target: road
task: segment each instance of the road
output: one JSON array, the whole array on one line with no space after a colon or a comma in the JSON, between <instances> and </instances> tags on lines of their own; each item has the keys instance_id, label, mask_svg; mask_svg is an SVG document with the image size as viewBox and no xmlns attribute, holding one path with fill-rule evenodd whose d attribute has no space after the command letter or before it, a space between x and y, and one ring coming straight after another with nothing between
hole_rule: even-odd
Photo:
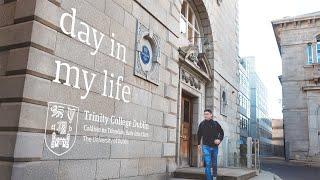
<instances>
[{"instance_id":1,"label":"road","mask_svg":"<svg viewBox=\"0 0 320 180\"><path fill-rule=\"evenodd\" d=\"M320 180L320 165L313 165L311 166L305 163L297 162L286 162L284 159L271 157L272 158L263 158L261 161L261 166L262 170L269 171L277 175L284 180Z\"/></svg>"}]
</instances>

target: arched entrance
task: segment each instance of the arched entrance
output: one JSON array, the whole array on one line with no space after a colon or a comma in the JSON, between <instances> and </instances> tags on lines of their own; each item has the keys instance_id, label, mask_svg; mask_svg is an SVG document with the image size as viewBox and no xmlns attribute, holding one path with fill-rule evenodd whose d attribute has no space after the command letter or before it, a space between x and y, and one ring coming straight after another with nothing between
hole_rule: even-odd
<instances>
[{"instance_id":1,"label":"arched entrance","mask_svg":"<svg viewBox=\"0 0 320 180\"><path fill-rule=\"evenodd\" d=\"M197 139L196 135L199 123L203 120L203 111L205 107L209 107L213 108L213 104L206 103L207 92L207 87L211 82L212 76L211 72L213 67L210 63L211 61L213 65L213 58L212 33L209 18L203 1L199 0L192 1L183 1L181 10L180 27L181 34L180 38L179 57L179 97L178 102L179 122L177 140L177 148L178 150L177 163L179 167L197 167L201 166L200 155L197 148Z\"/></svg>"}]
</instances>

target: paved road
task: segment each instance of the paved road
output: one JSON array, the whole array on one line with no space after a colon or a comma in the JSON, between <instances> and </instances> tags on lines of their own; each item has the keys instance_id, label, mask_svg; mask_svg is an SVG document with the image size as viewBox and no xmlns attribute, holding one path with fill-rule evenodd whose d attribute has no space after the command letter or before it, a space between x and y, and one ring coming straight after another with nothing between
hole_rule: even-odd
<instances>
[{"instance_id":1,"label":"paved road","mask_svg":"<svg viewBox=\"0 0 320 180\"><path fill-rule=\"evenodd\" d=\"M265 158L261 160L261 168L266 171L269 171L277 175L284 180L320 180L320 165L319 167L313 166L311 167L303 163L292 162L288 163L283 160L284 159L274 158Z\"/></svg>"}]
</instances>

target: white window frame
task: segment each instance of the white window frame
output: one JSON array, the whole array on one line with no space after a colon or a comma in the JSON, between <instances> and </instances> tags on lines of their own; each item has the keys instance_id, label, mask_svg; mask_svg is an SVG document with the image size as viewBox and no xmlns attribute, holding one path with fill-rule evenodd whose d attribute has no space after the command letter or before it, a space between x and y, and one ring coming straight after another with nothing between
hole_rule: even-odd
<instances>
[{"instance_id":1,"label":"white window frame","mask_svg":"<svg viewBox=\"0 0 320 180\"><path fill-rule=\"evenodd\" d=\"M185 12L186 10L186 18L182 13L183 9L181 9L180 16L180 32L188 45L193 44L191 45L195 45L199 47L199 50L201 53L202 49L201 38L201 34L199 28L199 24L197 20L196 15L191 5L187 1L183 1L183 3L186 3ZM193 29L192 30L192 35L191 39L188 38L189 34L188 33L189 28ZM192 13L192 17L191 21L193 22L189 22L188 17L189 17L189 13ZM196 40L196 42L195 43L195 38ZM196 38L194 37L198 37Z\"/></svg>"},{"instance_id":2,"label":"white window frame","mask_svg":"<svg viewBox=\"0 0 320 180\"><path fill-rule=\"evenodd\" d=\"M307 64L312 64L313 62L313 54L312 43L308 43L307 46L306 50L307 52Z\"/></svg>"},{"instance_id":3,"label":"white window frame","mask_svg":"<svg viewBox=\"0 0 320 180\"><path fill-rule=\"evenodd\" d=\"M317 59L317 63L320 63L320 37L317 38L316 49Z\"/></svg>"}]
</instances>

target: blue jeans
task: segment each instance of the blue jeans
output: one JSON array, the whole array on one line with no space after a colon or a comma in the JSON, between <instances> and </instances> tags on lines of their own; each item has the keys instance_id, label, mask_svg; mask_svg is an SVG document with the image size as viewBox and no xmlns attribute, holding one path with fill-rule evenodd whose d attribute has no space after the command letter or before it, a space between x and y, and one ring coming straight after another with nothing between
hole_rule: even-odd
<instances>
[{"instance_id":1,"label":"blue jeans","mask_svg":"<svg viewBox=\"0 0 320 180\"><path fill-rule=\"evenodd\" d=\"M217 176L217 172L218 158L217 159L218 153L218 146L211 147L207 145L202 145L203 159L204 157L205 168L206 180L212 180L214 175L215 178ZM211 173L211 166L213 169L213 176Z\"/></svg>"}]
</instances>

